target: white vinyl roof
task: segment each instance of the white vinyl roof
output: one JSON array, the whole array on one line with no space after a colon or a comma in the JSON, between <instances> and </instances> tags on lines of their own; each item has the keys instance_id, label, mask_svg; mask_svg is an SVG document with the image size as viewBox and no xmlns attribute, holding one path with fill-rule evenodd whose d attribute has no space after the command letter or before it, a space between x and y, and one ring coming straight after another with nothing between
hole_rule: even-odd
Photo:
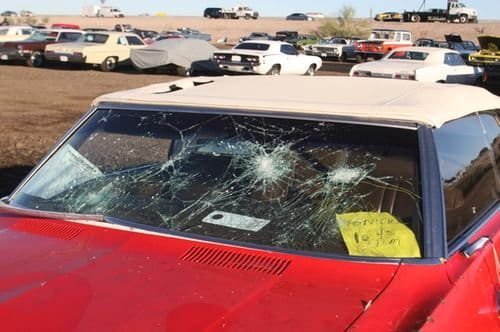
<instances>
[{"instance_id":1,"label":"white vinyl roof","mask_svg":"<svg viewBox=\"0 0 500 332\"><path fill-rule=\"evenodd\" d=\"M412 81L365 78L318 76L314 77L302 76L229 76L227 77L205 77L189 78L171 82L152 85L137 89L113 93L98 97L94 102L94 106L104 102L149 105L161 105L217 108L246 111L287 114L296 113L300 114L342 117L371 121L376 120L414 123L418 123L434 127L439 127L447 122L481 110L500 109L500 98L481 88L455 84L424 83ZM172 84L183 89L170 92ZM194 83L212 82L200 85Z\"/></svg>"}]
</instances>

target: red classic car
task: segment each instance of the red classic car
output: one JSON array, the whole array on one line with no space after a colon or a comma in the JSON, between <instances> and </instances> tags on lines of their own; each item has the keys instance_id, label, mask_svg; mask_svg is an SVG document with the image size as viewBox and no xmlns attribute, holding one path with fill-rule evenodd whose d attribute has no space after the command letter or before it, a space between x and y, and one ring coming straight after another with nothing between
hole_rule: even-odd
<instances>
[{"instance_id":1,"label":"red classic car","mask_svg":"<svg viewBox=\"0 0 500 332\"><path fill-rule=\"evenodd\" d=\"M50 44L69 42L73 42L79 39L85 32L78 30L60 29L36 30L29 38L21 41L7 42L0 44L0 61L25 61L27 65L34 67L41 67L44 63L44 57L45 47Z\"/></svg>"},{"instance_id":2,"label":"red classic car","mask_svg":"<svg viewBox=\"0 0 500 332\"><path fill-rule=\"evenodd\" d=\"M401 47L409 46L413 45L411 32L404 30L380 29L373 29L368 40L361 40L356 42L356 58L357 62L361 62L371 58L380 59L387 53L396 48Z\"/></svg>"},{"instance_id":3,"label":"red classic car","mask_svg":"<svg viewBox=\"0 0 500 332\"><path fill-rule=\"evenodd\" d=\"M500 99L485 90L470 86L342 77L230 77L190 78L98 97L91 109L11 194L0 201L0 322L3 331L429 331L498 331L500 327L497 303L499 297L500 195Z\"/></svg>"}]
</instances>

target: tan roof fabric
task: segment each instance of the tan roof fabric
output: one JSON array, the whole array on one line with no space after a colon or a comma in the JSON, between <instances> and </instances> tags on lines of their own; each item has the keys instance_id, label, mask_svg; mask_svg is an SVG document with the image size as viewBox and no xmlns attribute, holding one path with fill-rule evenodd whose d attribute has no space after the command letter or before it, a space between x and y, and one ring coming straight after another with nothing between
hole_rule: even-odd
<instances>
[{"instance_id":1,"label":"tan roof fabric","mask_svg":"<svg viewBox=\"0 0 500 332\"><path fill-rule=\"evenodd\" d=\"M94 101L94 105L104 102L155 105L173 105L250 110L272 112L302 113L314 115L332 115L369 120L378 119L426 124L432 127L438 127L449 121L477 111L500 108L500 98L481 88L463 85L449 84L424 83L409 81L384 79L319 76L315 77L299 76L232 76L228 77L200 77L153 85L137 89L113 93L99 97ZM172 85L183 88L173 92L169 92ZM211 83L195 86L194 82L211 82Z\"/></svg>"}]
</instances>

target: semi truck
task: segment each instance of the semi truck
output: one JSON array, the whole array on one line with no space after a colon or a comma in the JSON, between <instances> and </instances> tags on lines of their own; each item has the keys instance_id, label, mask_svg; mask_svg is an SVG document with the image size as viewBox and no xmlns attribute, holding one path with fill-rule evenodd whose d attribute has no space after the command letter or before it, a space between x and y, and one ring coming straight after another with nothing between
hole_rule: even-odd
<instances>
[{"instance_id":1,"label":"semi truck","mask_svg":"<svg viewBox=\"0 0 500 332\"><path fill-rule=\"evenodd\" d=\"M403 22L448 22L471 23L477 23L478 19L478 13L476 9L468 7L457 0L448 0L446 9L438 9L420 10L425 7L425 0L424 0L418 11L407 11L403 12Z\"/></svg>"}]
</instances>

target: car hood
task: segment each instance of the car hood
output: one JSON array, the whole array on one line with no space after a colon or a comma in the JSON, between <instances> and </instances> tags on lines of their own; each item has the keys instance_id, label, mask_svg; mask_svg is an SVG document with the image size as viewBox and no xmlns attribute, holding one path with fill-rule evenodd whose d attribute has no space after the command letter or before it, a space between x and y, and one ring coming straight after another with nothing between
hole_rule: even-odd
<instances>
[{"instance_id":1,"label":"car hood","mask_svg":"<svg viewBox=\"0 0 500 332\"><path fill-rule=\"evenodd\" d=\"M500 36L479 36L478 39L481 49L484 50L491 52L498 53L500 52Z\"/></svg>"},{"instance_id":2,"label":"car hood","mask_svg":"<svg viewBox=\"0 0 500 332\"><path fill-rule=\"evenodd\" d=\"M355 66L354 70L369 71L379 73L397 73L412 72L418 69L425 67L427 65L421 61L404 61L390 60L388 61L375 61L357 65Z\"/></svg>"},{"instance_id":3,"label":"car hood","mask_svg":"<svg viewBox=\"0 0 500 332\"><path fill-rule=\"evenodd\" d=\"M150 234L119 226L86 221L74 222L32 217L23 217L0 211L0 320L5 330L33 330L42 326L47 330L87 331L92 330L137 330L141 331L162 330L184 331L245 330L321 330L336 331L345 330L374 300L390 282L399 268L399 260L389 264L352 262L309 257L202 242L171 236Z\"/></svg>"}]
</instances>

